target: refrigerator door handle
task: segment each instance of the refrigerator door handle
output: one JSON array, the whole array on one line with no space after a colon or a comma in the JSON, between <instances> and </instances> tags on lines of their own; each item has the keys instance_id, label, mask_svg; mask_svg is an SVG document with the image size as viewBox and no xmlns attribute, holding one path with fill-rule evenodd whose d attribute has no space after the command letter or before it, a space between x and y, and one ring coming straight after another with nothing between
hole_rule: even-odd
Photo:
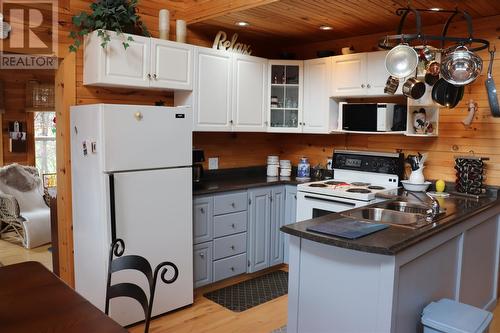
<instances>
[{"instance_id":1,"label":"refrigerator door handle","mask_svg":"<svg viewBox=\"0 0 500 333\"><path fill-rule=\"evenodd\" d=\"M111 234L111 242L114 242L116 239L116 221L115 200L115 191L114 174L110 173L112 174L109 174L109 180L110 210Z\"/></svg>"}]
</instances>

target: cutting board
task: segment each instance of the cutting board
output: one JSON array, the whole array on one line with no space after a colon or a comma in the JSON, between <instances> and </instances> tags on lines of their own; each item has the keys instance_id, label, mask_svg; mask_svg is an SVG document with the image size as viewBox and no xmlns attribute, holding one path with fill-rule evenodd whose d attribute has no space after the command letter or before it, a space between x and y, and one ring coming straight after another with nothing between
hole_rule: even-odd
<instances>
[{"instance_id":1,"label":"cutting board","mask_svg":"<svg viewBox=\"0 0 500 333\"><path fill-rule=\"evenodd\" d=\"M368 223L346 218L343 218L330 221L306 228L307 231L310 231L324 234L334 236L350 239L356 239L373 233L379 231L383 230L389 227L389 225L385 224Z\"/></svg>"}]
</instances>

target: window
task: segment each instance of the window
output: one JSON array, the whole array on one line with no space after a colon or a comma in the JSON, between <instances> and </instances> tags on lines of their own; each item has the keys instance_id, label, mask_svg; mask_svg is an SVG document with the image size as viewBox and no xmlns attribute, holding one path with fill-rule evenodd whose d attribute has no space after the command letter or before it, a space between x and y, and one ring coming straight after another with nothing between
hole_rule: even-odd
<instances>
[{"instance_id":1,"label":"window","mask_svg":"<svg viewBox=\"0 0 500 333\"><path fill-rule=\"evenodd\" d=\"M35 143L35 150L36 166L41 174L56 174L56 126L55 119L56 115L55 112L34 112L34 119Z\"/></svg>"}]
</instances>

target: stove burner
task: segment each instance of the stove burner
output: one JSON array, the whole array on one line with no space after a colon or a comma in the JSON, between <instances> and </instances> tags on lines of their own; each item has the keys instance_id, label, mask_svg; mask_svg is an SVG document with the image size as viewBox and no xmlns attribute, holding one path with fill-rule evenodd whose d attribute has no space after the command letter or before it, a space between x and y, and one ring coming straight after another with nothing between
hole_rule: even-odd
<instances>
[{"instance_id":1,"label":"stove burner","mask_svg":"<svg viewBox=\"0 0 500 333\"><path fill-rule=\"evenodd\" d=\"M371 183L361 182L352 182L351 185L356 186L369 186L370 184Z\"/></svg>"},{"instance_id":2,"label":"stove burner","mask_svg":"<svg viewBox=\"0 0 500 333\"><path fill-rule=\"evenodd\" d=\"M371 193L371 191L367 189L361 188L350 188L352 189L347 189L346 192L356 193L367 194L367 193Z\"/></svg>"},{"instance_id":3,"label":"stove burner","mask_svg":"<svg viewBox=\"0 0 500 333\"><path fill-rule=\"evenodd\" d=\"M369 186L366 188L373 190L383 190L386 188L382 186L378 186L372 185L373 186Z\"/></svg>"},{"instance_id":4,"label":"stove burner","mask_svg":"<svg viewBox=\"0 0 500 333\"><path fill-rule=\"evenodd\" d=\"M322 183L314 183L309 185L311 187L327 187L327 185Z\"/></svg>"},{"instance_id":5,"label":"stove burner","mask_svg":"<svg viewBox=\"0 0 500 333\"><path fill-rule=\"evenodd\" d=\"M339 185L348 184L342 181L328 181L326 182L325 183L325 184L330 185Z\"/></svg>"}]
</instances>

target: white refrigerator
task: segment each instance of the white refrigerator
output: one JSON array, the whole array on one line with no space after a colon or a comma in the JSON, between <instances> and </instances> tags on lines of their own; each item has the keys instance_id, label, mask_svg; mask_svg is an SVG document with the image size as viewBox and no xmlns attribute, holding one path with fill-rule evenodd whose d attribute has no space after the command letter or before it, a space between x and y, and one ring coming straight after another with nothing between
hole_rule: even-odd
<instances>
[{"instance_id":1,"label":"white refrigerator","mask_svg":"<svg viewBox=\"0 0 500 333\"><path fill-rule=\"evenodd\" d=\"M98 104L71 107L71 149L74 256L76 290L100 309L104 311L109 247L114 237L123 239L125 243L125 254L141 255L149 261L153 270L161 261L170 261L176 264L179 270L178 280L168 285L158 278L152 316L158 315L193 303L192 220L192 115L190 107L168 107ZM120 297L110 300L110 316L123 326L144 320L144 313L139 303L133 299ZM139 272L127 270L114 273L112 283L129 282L139 284L149 296L146 278Z\"/></svg>"}]
</instances>

